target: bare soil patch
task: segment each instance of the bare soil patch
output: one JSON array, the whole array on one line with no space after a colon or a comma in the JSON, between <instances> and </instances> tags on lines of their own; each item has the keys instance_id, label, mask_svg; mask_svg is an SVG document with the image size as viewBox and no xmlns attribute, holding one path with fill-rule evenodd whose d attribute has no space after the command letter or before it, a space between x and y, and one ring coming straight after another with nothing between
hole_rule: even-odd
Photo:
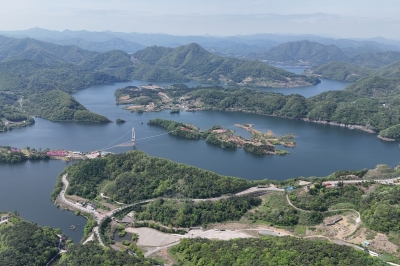
<instances>
[{"instance_id":1,"label":"bare soil patch","mask_svg":"<svg viewBox=\"0 0 400 266\"><path fill-rule=\"evenodd\" d=\"M165 248L150 256L150 258L156 259L160 259L164 261L168 265L174 265L175 262L170 255L168 251L168 248Z\"/></svg>"},{"instance_id":2,"label":"bare soil patch","mask_svg":"<svg viewBox=\"0 0 400 266\"><path fill-rule=\"evenodd\" d=\"M139 239L137 243L138 246L151 246L155 247L162 246L181 240L183 237L178 236L164 233L158 231L154 229L148 228L142 227L144 228L126 228L125 231L131 233L135 233L139 235Z\"/></svg>"}]
</instances>

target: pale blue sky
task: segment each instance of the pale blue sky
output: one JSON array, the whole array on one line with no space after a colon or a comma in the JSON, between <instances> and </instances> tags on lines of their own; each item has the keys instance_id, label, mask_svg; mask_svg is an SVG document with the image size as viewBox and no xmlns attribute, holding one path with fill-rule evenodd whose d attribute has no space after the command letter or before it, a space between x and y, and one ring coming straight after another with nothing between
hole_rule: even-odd
<instances>
[{"instance_id":1,"label":"pale blue sky","mask_svg":"<svg viewBox=\"0 0 400 266\"><path fill-rule=\"evenodd\" d=\"M281 0L229 0L169 0L165 1L159 0L64 0L18 0L8 1L0 0L3 4L0 10L0 30L17 30L38 27L55 30L80 30L101 31L106 30L128 32L157 33L164 33L178 35L201 35L206 34L227 36L228 35L264 33L304 34L314 34L337 37L370 37L381 36L400 40L400 0Z\"/></svg>"}]
</instances>

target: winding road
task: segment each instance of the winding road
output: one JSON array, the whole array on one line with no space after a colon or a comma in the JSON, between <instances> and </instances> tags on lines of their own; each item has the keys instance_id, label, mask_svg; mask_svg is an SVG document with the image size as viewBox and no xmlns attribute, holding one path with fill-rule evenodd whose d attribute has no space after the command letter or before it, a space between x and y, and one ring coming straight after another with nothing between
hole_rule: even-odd
<instances>
[{"instance_id":1,"label":"winding road","mask_svg":"<svg viewBox=\"0 0 400 266\"><path fill-rule=\"evenodd\" d=\"M361 223L361 216L359 212L353 209L336 209L334 210L320 211L324 213L330 212L343 211L352 211L357 213L358 217L356 220L357 225ZM292 204L292 203L289 198L289 196L290 195L286 194L286 198L289 205L290 205L297 210L305 212L310 212L312 211L308 210L301 209Z\"/></svg>"}]
</instances>

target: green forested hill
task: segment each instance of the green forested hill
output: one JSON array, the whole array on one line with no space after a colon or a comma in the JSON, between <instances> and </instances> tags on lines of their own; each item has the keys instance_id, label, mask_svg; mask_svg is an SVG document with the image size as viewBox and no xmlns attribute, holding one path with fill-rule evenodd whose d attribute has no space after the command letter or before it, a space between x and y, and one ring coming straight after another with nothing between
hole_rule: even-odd
<instances>
[{"instance_id":1,"label":"green forested hill","mask_svg":"<svg viewBox=\"0 0 400 266\"><path fill-rule=\"evenodd\" d=\"M96 52L87 51L75 46L70 45L68 46L63 46L28 38L19 39L6 37L0 35L0 61L9 61L17 59L30 59L40 63L51 64L65 62L75 64L79 64L87 58L94 56Z\"/></svg>"},{"instance_id":2,"label":"green forested hill","mask_svg":"<svg viewBox=\"0 0 400 266\"><path fill-rule=\"evenodd\" d=\"M130 152L87 161L83 161L66 169L70 184L67 193L78 195L85 198L92 199L96 197L102 192L109 197L120 202L129 203L139 200L161 197L174 197L178 196L194 198L207 198L220 196L225 194L234 193L243 190L252 186L253 182L244 179L219 175L215 173L165 159L158 158L149 156L142 152L138 151ZM61 183L59 182L55 190L57 192Z\"/></svg>"},{"instance_id":3,"label":"green forested hill","mask_svg":"<svg viewBox=\"0 0 400 266\"><path fill-rule=\"evenodd\" d=\"M331 62L306 70L307 75L315 75L322 78L330 79L335 80L352 81L356 81L362 78L367 77L372 75L377 76L384 78L396 79L400 79L400 60L394 62L377 69L373 69L354 64L355 63L335 62Z\"/></svg>"},{"instance_id":4,"label":"green forested hill","mask_svg":"<svg viewBox=\"0 0 400 266\"><path fill-rule=\"evenodd\" d=\"M332 61L348 61L348 58L341 49L334 45L324 45L317 42L313 42L305 40L304 41L292 42L285 43L272 48L257 56L257 59L267 60L268 62L281 63L292 65L302 64L305 65L318 65L326 63Z\"/></svg>"},{"instance_id":5,"label":"green forested hill","mask_svg":"<svg viewBox=\"0 0 400 266\"><path fill-rule=\"evenodd\" d=\"M112 51L105 53L99 53L86 51L75 46L64 46L43 42L28 38L18 39L0 36L0 102L2 106L0 110L0 119L11 113L15 116L24 117L26 121L30 115L37 115L53 121L75 121L98 122L109 122L107 118L90 112L69 95L78 90L94 85L108 84L128 80L125 68L133 65L128 54L118 51ZM25 126L25 124L10 124L5 128ZM4 124L0 124L1 132Z\"/></svg>"},{"instance_id":6,"label":"green forested hill","mask_svg":"<svg viewBox=\"0 0 400 266\"><path fill-rule=\"evenodd\" d=\"M351 63L361 66L369 68L372 68L376 69L387 65L400 60L400 52L390 51L385 52L366 53L358 55L357 55L351 58Z\"/></svg>"},{"instance_id":7,"label":"green forested hill","mask_svg":"<svg viewBox=\"0 0 400 266\"><path fill-rule=\"evenodd\" d=\"M141 50L134 53L134 57L138 59L142 62L150 65L154 65L155 64L161 59L165 56L172 52L175 49L159 46L152 46Z\"/></svg>"},{"instance_id":8,"label":"green forested hill","mask_svg":"<svg viewBox=\"0 0 400 266\"><path fill-rule=\"evenodd\" d=\"M328 91L309 98L299 95L284 95L279 93L265 92L250 89L226 88L216 86L210 87L197 87L189 89L181 89L173 88L162 90L174 101L178 101L181 97L185 98L185 105L204 110L238 111L277 116L289 118L330 122L334 124L358 125L370 130L380 131L400 123L400 93L398 93L398 82L377 77L369 77L357 81L341 91ZM120 89L115 94L120 96L125 94L130 95L127 89Z\"/></svg>"},{"instance_id":9,"label":"green forested hill","mask_svg":"<svg viewBox=\"0 0 400 266\"><path fill-rule=\"evenodd\" d=\"M154 76L147 73L152 72L160 72L156 77L166 79L169 75L161 75L162 72L174 72L182 78L184 77L197 80L207 83L217 83L224 82L230 84L239 84L251 86L262 86L266 87L271 86L296 86L308 84L314 84L320 81L316 79L294 74L281 69L270 66L258 61L246 61L237 59L227 58L211 54L197 44L193 43L188 45L180 46L174 49L153 46L137 52L132 55L141 62L135 66L135 78L150 79L156 80Z\"/></svg>"},{"instance_id":10,"label":"green forested hill","mask_svg":"<svg viewBox=\"0 0 400 266\"><path fill-rule=\"evenodd\" d=\"M91 112L88 110L70 95L60 90L51 90L49 91L32 93L27 96L23 105L26 112L55 122L68 121L95 122L101 123L110 122L109 119L101 115Z\"/></svg>"},{"instance_id":11,"label":"green forested hill","mask_svg":"<svg viewBox=\"0 0 400 266\"><path fill-rule=\"evenodd\" d=\"M374 74L381 77L395 79L400 79L400 60L399 60L378 69L377 70Z\"/></svg>"},{"instance_id":12,"label":"green forested hill","mask_svg":"<svg viewBox=\"0 0 400 266\"><path fill-rule=\"evenodd\" d=\"M400 95L400 79L395 79L385 78L373 75L359 80L358 81L347 86L344 90L356 93L357 95L370 97L377 98L383 98L391 96L395 96Z\"/></svg>"},{"instance_id":13,"label":"green forested hill","mask_svg":"<svg viewBox=\"0 0 400 266\"><path fill-rule=\"evenodd\" d=\"M152 259L129 255L125 252L117 251L111 248L104 248L98 244L92 242L88 242L87 244L83 245L79 244L72 247L67 251L69 252L63 254L61 258L56 265L61 266L93 265L100 266L147 266L160 265L160 263Z\"/></svg>"},{"instance_id":14,"label":"green forested hill","mask_svg":"<svg viewBox=\"0 0 400 266\"><path fill-rule=\"evenodd\" d=\"M17 215L9 213L10 217L7 223L0 224L0 265L10 265L43 266L54 256L58 253L58 239L57 234L60 234L61 232L48 227L41 227L34 223L30 223L25 221ZM6 215L5 213L1 213L0 216Z\"/></svg>"},{"instance_id":15,"label":"green forested hill","mask_svg":"<svg viewBox=\"0 0 400 266\"><path fill-rule=\"evenodd\" d=\"M309 74L313 74L319 77L333 80L348 81L352 82L364 77L371 75L371 74L375 72L371 69L363 67L349 63L343 62L331 62L312 68L306 72Z\"/></svg>"},{"instance_id":16,"label":"green forested hill","mask_svg":"<svg viewBox=\"0 0 400 266\"><path fill-rule=\"evenodd\" d=\"M244 238L246 239L235 239L227 241L202 239L198 238L194 239L183 239L180 244L171 248L171 251L180 258L177 265L227 265L236 266L247 265L298 266L321 265L328 266L361 265L365 266L370 265L386 265L381 260L371 257L366 252L358 251L351 247L341 246L324 241L314 241L289 237L266 237L262 239Z\"/></svg>"}]
</instances>

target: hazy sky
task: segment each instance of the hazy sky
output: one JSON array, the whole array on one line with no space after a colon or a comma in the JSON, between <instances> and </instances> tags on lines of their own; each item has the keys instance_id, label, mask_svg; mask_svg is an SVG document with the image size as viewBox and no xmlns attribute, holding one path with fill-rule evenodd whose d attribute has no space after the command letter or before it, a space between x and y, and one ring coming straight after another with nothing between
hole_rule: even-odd
<instances>
[{"instance_id":1,"label":"hazy sky","mask_svg":"<svg viewBox=\"0 0 400 266\"><path fill-rule=\"evenodd\" d=\"M37 27L55 30L79 30L102 31L106 30L126 32L157 33L164 33L178 35L202 35L207 34L224 36L228 35L266 33L305 34L314 34L337 37L372 37L381 36L400 40L400 0L273 0L165 0L42 0L18 0L8 1L0 0L2 4L0 11L0 30L19 30Z\"/></svg>"}]
</instances>

